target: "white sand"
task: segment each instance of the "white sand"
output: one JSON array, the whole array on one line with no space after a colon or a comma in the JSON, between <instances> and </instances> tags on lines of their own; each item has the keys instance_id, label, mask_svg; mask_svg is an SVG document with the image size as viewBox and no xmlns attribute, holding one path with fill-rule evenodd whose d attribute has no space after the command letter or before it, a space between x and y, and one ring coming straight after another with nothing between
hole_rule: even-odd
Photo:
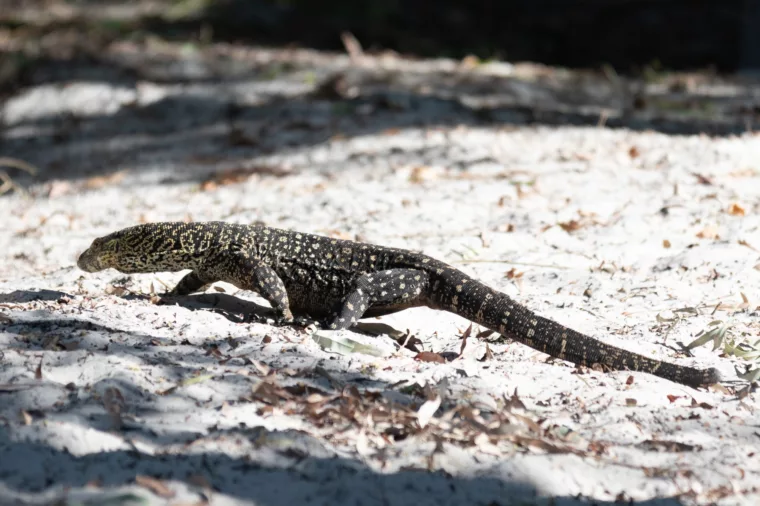
<instances>
[{"instance_id":1,"label":"white sand","mask_svg":"<svg viewBox=\"0 0 760 506\"><path fill-rule=\"evenodd\" d=\"M620 499L655 504L760 504L760 402L756 390L740 400L727 390L696 390L641 373L577 371L517 343L489 345L494 358L481 362L486 346L471 334L463 356L445 364L419 362L406 350L383 357L328 353L295 329L237 322L239 313L260 299L224 284L174 305L152 305L149 294L179 280L181 272L124 276L112 270L90 275L76 269L76 256L96 237L143 221L214 220L271 225L420 250L456 265L548 317L626 349L681 364L718 368L731 379L742 362L702 347L691 358L678 351L711 321L732 319L731 332L757 337L760 279L760 138L749 133L738 137L676 136L589 127L487 127L436 123L437 113L412 108L376 112L353 124L329 103L258 106L273 82L253 80L226 86L192 85L184 88L144 83L135 88L81 82L72 88L36 88L5 103L6 139L18 154L40 150L35 159L46 171L28 199L16 194L0 198L0 391L0 503L42 504L60 497L100 504L113 495L124 504L132 493L152 504L376 504L549 504L582 504ZM308 393L271 407L253 395L269 366L278 386L311 386L324 395L339 395L342 386L385 393L382 399L364 398L366 409L353 421L318 423L305 410ZM458 354L467 322L453 315L418 308L380 320L400 330L411 329L425 350ZM33 120L77 104L91 93L104 99L83 109L84 122L63 145L46 142L45 126ZM224 95L250 106L238 121L245 132L271 148L268 155L225 144ZM244 167L287 169L289 176L254 175L242 182L199 190L202 174ZM444 398L427 431L420 432L405 409L415 409L426 399L408 385L428 385ZM498 429L490 438L451 409L476 405L475 419ZM686 307L700 308L699 314L687 314L670 330L656 318ZM392 400L401 416L394 426L369 408ZM387 351L396 349L388 336L369 338L350 333L341 334ZM157 107L146 119L121 105L136 98L139 108ZM412 433L399 441L378 435L390 427ZM187 378L209 374L212 378L164 392ZM516 389L525 409L502 407ZM429 119L430 127L407 126L415 114ZM175 97L181 110L175 111L159 97ZM38 148L21 138L41 134ZM187 123L168 133L164 126ZM728 382L731 392L746 385ZM337 399L318 406L339 406Z\"/></svg>"}]
</instances>

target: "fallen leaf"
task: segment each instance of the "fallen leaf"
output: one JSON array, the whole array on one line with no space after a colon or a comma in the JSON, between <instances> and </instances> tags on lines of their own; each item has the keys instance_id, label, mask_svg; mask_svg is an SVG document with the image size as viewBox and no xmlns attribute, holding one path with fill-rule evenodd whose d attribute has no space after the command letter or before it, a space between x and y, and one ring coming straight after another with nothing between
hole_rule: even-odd
<instances>
[{"instance_id":1,"label":"fallen leaf","mask_svg":"<svg viewBox=\"0 0 760 506\"><path fill-rule=\"evenodd\" d=\"M699 183L703 185L707 185L711 186L714 185L712 178L703 175L698 173L693 172L692 175L696 177Z\"/></svg>"},{"instance_id":2,"label":"fallen leaf","mask_svg":"<svg viewBox=\"0 0 760 506\"><path fill-rule=\"evenodd\" d=\"M114 184L119 182L123 179L125 175L124 171L119 171L112 174L105 176L97 176L89 178L84 182L84 188L92 190L102 188L110 184Z\"/></svg>"},{"instance_id":3,"label":"fallen leaf","mask_svg":"<svg viewBox=\"0 0 760 506\"><path fill-rule=\"evenodd\" d=\"M671 247L671 244L669 240L665 239L663 241L663 247L666 248L666 249Z\"/></svg>"},{"instance_id":4,"label":"fallen leaf","mask_svg":"<svg viewBox=\"0 0 760 506\"><path fill-rule=\"evenodd\" d=\"M635 146L631 146L629 150L628 151L630 158L634 159L640 156L640 152L638 148Z\"/></svg>"},{"instance_id":5,"label":"fallen leaf","mask_svg":"<svg viewBox=\"0 0 760 506\"><path fill-rule=\"evenodd\" d=\"M424 428L428 423L440 406L441 402L441 396L435 396L435 397L424 402L420 407L417 412L417 420L421 428Z\"/></svg>"},{"instance_id":6,"label":"fallen leaf","mask_svg":"<svg viewBox=\"0 0 760 506\"><path fill-rule=\"evenodd\" d=\"M579 221L575 220L569 220L571 221L557 223L559 226L568 233L577 230L581 228L581 225Z\"/></svg>"},{"instance_id":7,"label":"fallen leaf","mask_svg":"<svg viewBox=\"0 0 760 506\"><path fill-rule=\"evenodd\" d=\"M235 168L213 174L200 184L201 191L211 191L221 186L239 183L246 181L253 175L267 175L277 177L283 177L291 175L291 171L281 166L259 165L260 166Z\"/></svg>"},{"instance_id":8,"label":"fallen leaf","mask_svg":"<svg viewBox=\"0 0 760 506\"><path fill-rule=\"evenodd\" d=\"M716 240L720 238L718 228L714 226L710 225L707 226L696 234L697 238L710 239L714 239Z\"/></svg>"},{"instance_id":9,"label":"fallen leaf","mask_svg":"<svg viewBox=\"0 0 760 506\"><path fill-rule=\"evenodd\" d=\"M517 279L521 278L524 274L524 272L517 271L514 267L505 273L505 277L508 279L512 280L513 279Z\"/></svg>"},{"instance_id":10,"label":"fallen leaf","mask_svg":"<svg viewBox=\"0 0 760 506\"><path fill-rule=\"evenodd\" d=\"M413 358L418 361L440 363L444 363L446 362L442 355L432 352L428 352L424 351L419 353Z\"/></svg>"},{"instance_id":11,"label":"fallen leaf","mask_svg":"<svg viewBox=\"0 0 760 506\"><path fill-rule=\"evenodd\" d=\"M174 497L175 492L168 488L162 481L152 477L144 475L137 475L135 478L135 483L149 490L159 497L166 498Z\"/></svg>"},{"instance_id":12,"label":"fallen leaf","mask_svg":"<svg viewBox=\"0 0 760 506\"><path fill-rule=\"evenodd\" d=\"M744 208L737 203L732 203L727 210L728 214L736 216L745 216L746 212Z\"/></svg>"}]
</instances>

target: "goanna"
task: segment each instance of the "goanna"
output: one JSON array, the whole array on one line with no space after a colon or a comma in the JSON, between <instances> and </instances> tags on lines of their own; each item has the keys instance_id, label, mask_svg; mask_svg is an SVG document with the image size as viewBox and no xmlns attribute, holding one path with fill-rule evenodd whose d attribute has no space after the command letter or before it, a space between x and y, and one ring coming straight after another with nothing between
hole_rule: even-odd
<instances>
[{"instance_id":1,"label":"goanna","mask_svg":"<svg viewBox=\"0 0 760 506\"><path fill-rule=\"evenodd\" d=\"M416 252L260 226L219 222L175 223L168 222L133 226L98 239L78 258L78 266L88 273L113 268L124 273L146 273L191 269L168 295L184 295L199 291L213 282L224 281L243 289L255 291L268 301L281 321L292 321L293 316L316 318L326 329L346 329L363 317L380 316L413 307L424 306L453 313L554 357L585 366L600 365L603 369L641 371L692 386L711 384L721 380L717 369L698 369L655 360L605 343L540 316L501 293L445 263Z\"/></svg>"}]
</instances>

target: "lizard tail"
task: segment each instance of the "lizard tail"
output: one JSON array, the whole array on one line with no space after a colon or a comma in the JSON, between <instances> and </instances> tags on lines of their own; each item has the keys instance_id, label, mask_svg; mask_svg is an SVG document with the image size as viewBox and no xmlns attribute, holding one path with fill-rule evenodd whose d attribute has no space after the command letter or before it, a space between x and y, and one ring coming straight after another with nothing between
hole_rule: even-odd
<instances>
[{"instance_id":1,"label":"lizard tail","mask_svg":"<svg viewBox=\"0 0 760 506\"><path fill-rule=\"evenodd\" d=\"M550 355L576 364L590 367L598 364L607 369L646 372L678 383L694 386L718 383L721 379L719 371L715 368L701 369L669 363L647 357L610 345L566 327L558 323L538 315L515 301L508 296L458 272L460 282L439 280L439 288L433 291L438 294L434 302L440 308L459 315L519 342Z\"/></svg>"}]
</instances>

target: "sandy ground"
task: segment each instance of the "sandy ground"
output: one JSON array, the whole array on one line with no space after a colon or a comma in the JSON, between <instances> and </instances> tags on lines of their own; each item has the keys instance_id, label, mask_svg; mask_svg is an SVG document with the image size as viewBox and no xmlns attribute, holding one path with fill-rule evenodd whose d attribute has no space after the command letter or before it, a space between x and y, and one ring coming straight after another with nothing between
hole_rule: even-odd
<instances>
[{"instance_id":1,"label":"sandy ground","mask_svg":"<svg viewBox=\"0 0 760 506\"><path fill-rule=\"evenodd\" d=\"M4 101L1 154L31 161L41 172L25 182L30 195L13 192L0 199L0 504L358 504L759 504L760 496L760 402L757 391L735 378L747 363L704 346L687 353L682 348L715 319L729 323L729 337L757 339L760 280L760 138L751 132L716 136L667 134L667 121L645 130L525 123L524 109L503 110L486 118L456 100L401 92L376 80L353 98L309 94L322 77L348 62L328 56L269 75L258 72L211 80L192 58L181 62L196 78L176 81L98 70L59 83L42 78ZM163 301L158 296L183 273L123 275L112 270L90 275L76 269L76 257L96 237L136 223L170 220L219 220L270 225L424 251L482 279L547 317L629 350L683 364L718 367L729 380L721 387L696 390L640 373L580 370L516 343L501 342L453 315L419 308L377 320L439 361L427 362L386 334L321 333L320 344L301 330L242 321L262 300L220 283L204 294ZM509 65L483 70L489 89L535 105L552 90L539 81L506 81ZM430 90L442 82L428 76Z\"/></svg>"}]
</instances>

